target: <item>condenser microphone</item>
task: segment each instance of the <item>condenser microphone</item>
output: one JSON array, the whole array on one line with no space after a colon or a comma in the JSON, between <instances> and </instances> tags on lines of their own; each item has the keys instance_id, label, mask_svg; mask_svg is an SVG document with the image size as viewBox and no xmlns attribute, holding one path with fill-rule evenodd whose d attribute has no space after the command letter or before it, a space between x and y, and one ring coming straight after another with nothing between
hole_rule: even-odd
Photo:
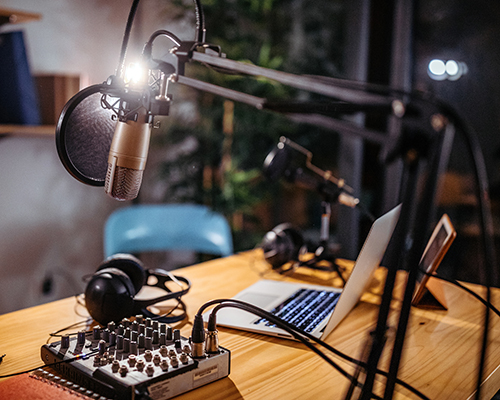
<instances>
[{"instance_id":1,"label":"condenser microphone","mask_svg":"<svg viewBox=\"0 0 500 400\"><path fill-rule=\"evenodd\" d=\"M118 121L116 127L111 144L109 152L107 172L105 182L105 192L115 199L122 201L131 200L137 197L141 184L147 158L151 132L151 128L146 111L143 109L137 113L137 120Z\"/></svg>"},{"instance_id":2,"label":"condenser microphone","mask_svg":"<svg viewBox=\"0 0 500 400\"><path fill-rule=\"evenodd\" d=\"M168 76L175 72L175 68L171 64L158 60L150 59L148 63L148 72L140 81L147 82L149 74L153 69L161 71L161 78L159 82L159 88L156 93L147 85L123 88L120 81L115 87L115 76L108 79L109 84L108 95L119 99L118 120L109 151L107 170L105 182L105 192L115 199L122 201L135 199L138 195L146 163L151 133L152 118L156 115L169 115L170 98L167 94Z\"/></svg>"},{"instance_id":3,"label":"condenser microphone","mask_svg":"<svg viewBox=\"0 0 500 400\"><path fill-rule=\"evenodd\" d=\"M106 83L90 86L77 93L65 106L61 114L56 130L56 143L59 156L64 166L71 175L83 183L95 186L104 186L107 194L118 200L131 200L137 197L146 163L153 119L156 116L165 116L169 114L170 98L167 93L167 82L171 73L175 70L170 64L157 62L154 67L161 71L161 79L156 81L158 87L143 86L138 88L127 87L115 77L110 77Z\"/></svg>"}]
</instances>

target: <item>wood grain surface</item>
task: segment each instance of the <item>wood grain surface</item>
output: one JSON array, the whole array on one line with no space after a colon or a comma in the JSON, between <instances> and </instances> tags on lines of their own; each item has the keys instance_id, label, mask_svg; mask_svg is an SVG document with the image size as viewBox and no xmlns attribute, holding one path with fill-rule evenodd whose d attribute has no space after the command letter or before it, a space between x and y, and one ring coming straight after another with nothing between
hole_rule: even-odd
<instances>
[{"instance_id":1,"label":"wood grain surface","mask_svg":"<svg viewBox=\"0 0 500 400\"><path fill-rule=\"evenodd\" d=\"M219 328L220 344L231 351L231 372L229 377L182 395L181 399L341 399L349 387L349 381L318 356L298 342L230 329ZM468 294L450 284L444 284L449 311L431 311L413 307L407 334L402 362L398 377L433 399L466 399L473 395L476 383L484 313L484 306ZM202 304L215 298L229 298L259 279L279 279L329 285L340 285L340 280L332 273L302 269L297 270L293 276L285 277L269 270L259 251L252 251L178 270L174 273L190 278L193 285L185 299L188 309L189 320L177 325L185 336L190 336L192 318ZM41 365L40 348L49 338L49 333L85 320L88 315L76 297L62 300L14 312L0 316L0 354L7 354L0 368L0 376ZM352 312L327 338L328 344L353 357L361 357L369 339L369 333L375 326L385 270L380 267L372 285ZM492 314L490 340L481 398L490 399L500 387L500 317ZM398 287L394 295L387 343L378 368L387 370L397 320L405 275L402 271L398 277ZM394 399L412 399L418 397L397 385ZM350 373L354 372L353 366L337 357L331 357ZM379 378L376 385L379 394L383 394L383 378ZM340 264L346 268L346 277L352 262L345 261ZM499 302L499 290L493 290L493 301ZM485 288L475 285L467 286L482 293ZM140 297L149 297L154 293L144 290ZM172 306L168 303L159 307L159 311ZM69 330L77 331L80 327Z\"/></svg>"}]
</instances>

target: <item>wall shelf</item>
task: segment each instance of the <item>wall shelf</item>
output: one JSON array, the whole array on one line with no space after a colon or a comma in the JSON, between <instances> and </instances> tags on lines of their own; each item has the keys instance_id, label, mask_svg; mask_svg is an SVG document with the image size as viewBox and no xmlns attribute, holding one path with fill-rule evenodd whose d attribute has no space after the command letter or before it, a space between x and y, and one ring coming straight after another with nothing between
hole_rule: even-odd
<instances>
[{"instance_id":1,"label":"wall shelf","mask_svg":"<svg viewBox=\"0 0 500 400\"><path fill-rule=\"evenodd\" d=\"M0 124L0 135L34 136L54 136L56 128L54 125L24 125L4 124Z\"/></svg>"},{"instance_id":2,"label":"wall shelf","mask_svg":"<svg viewBox=\"0 0 500 400\"><path fill-rule=\"evenodd\" d=\"M0 26L9 23L13 24L17 23L21 23L39 20L42 18L42 14L15 10L0 7Z\"/></svg>"}]
</instances>

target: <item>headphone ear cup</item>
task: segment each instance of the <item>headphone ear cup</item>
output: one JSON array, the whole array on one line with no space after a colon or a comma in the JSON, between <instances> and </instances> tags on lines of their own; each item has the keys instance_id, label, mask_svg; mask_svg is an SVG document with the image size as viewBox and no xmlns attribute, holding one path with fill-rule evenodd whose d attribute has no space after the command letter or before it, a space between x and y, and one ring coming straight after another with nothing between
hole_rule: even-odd
<instances>
[{"instance_id":1,"label":"headphone ear cup","mask_svg":"<svg viewBox=\"0 0 500 400\"><path fill-rule=\"evenodd\" d=\"M139 292L146 282L147 278L146 272L140 260L132 255L123 253L119 253L109 257L101 263L97 270L98 271L109 268L115 268L125 273L129 278L134 288L134 292L132 297Z\"/></svg>"},{"instance_id":2,"label":"headphone ear cup","mask_svg":"<svg viewBox=\"0 0 500 400\"><path fill-rule=\"evenodd\" d=\"M271 265L273 269L278 269L283 265L291 261L298 261L299 255L304 247L304 241L302 236L298 230L288 223L284 223L277 226L272 230L266 233L261 243L261 247L264 252L264 256L267 262Z\"/></svg>"},{"instance_id":3,"label":"headphone ear cup","mask_svg":"<svg viewBox=\"0 0 500 400\"><path fill-rule=\"evenodd\" d=\"M135 289L130 277L124 272L116 268L105 268L97 271L92 277L87 285L85 292L85 300L86 306L92 318L104 326L111 321L119 321L123 318L129 316L133 313Z\"/></svg>"},{"instance_id":4,"label":"headphone ear cup","mask_svg":"<svg viewBox=\"0 0 500 400\"><path fill-rule=\"evenodd\" d=\"M146 271L139 260L130 254L116 254L103 262L98 268L95 274L90 278L85 291L85 302L88 310L93 319L103 325L113 321L118 322L125 318L141 313L162 322L169 323L179 322L186 317L186 308L180 297L189 291L191 284L187 278L177 277L161 271ZM147 308L158 302L171 299L178 299L183 314L170 316L155 315ZM149 276L155 277L157 281L154 285L152 282L148 285L161 289L165 292L162 296L150 299L135 299L135 296L146 283ZM181 282L186 286L179 291L172 291L165 284L170 281Z\"/></svg>"}]
</instances>

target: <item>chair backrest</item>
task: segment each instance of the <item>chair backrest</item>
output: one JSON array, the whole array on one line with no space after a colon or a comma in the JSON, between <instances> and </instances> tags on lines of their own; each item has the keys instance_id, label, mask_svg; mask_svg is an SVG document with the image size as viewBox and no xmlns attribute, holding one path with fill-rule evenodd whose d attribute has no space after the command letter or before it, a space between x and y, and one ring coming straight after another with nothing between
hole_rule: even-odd
<instances>
[{"instance_id":1,"label":"chair backrest","mask_svg":"<svg viewBox=\"0 0 500 400\"><path fill-rule=\"evenodd\" d=\"M198 253L225 256L233 254L233 243L230 228L224 216L211 210L207 206L188 204L157 204L153 205L135 205L119 209L113 212L106 221L104 229L104 251L106 257L119 253L137 253L151 251L182 250L191 250Z\"/></svg>"}]
</instances>

